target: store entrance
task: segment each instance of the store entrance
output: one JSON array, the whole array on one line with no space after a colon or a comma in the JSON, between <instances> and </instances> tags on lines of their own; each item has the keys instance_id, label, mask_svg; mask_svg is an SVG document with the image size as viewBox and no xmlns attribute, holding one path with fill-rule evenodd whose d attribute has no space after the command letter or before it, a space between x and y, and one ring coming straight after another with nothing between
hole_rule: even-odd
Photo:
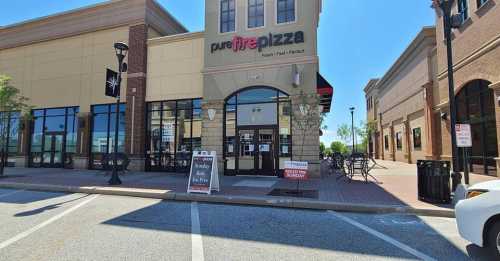
<instances>
[{"instance_id":1,"label":"store entrance","mask_svg":"<svg viewBox=\"0 0 500 261\"><path fill-rule=\"evenodd\" d=\"M62 168L63 164L64 132L46 132L44 137L43 158L43 167L50 168Z\"/></svg>"},{"instance_id":2,"label":"store entrance","mask_svg":"<svg viewBox=\"0 0 500 261\"><path fill-rule=\"evenodd\" d=\"M239 175L277 176L276 166L277 152L276 148L277 140L277 128L272 127L270 128L257 128L253 127L251 128L238 128L239 153L237 159L237 167Z\"/></svg>"}]
</instances>

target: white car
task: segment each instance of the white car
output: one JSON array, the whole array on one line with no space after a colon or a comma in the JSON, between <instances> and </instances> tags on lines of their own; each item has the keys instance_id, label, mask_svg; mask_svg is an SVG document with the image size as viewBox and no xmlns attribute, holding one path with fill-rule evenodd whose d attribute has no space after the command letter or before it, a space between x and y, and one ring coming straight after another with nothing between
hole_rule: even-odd
<instances>
[{"instance_id":1,"label":"white car","mask_svg":"<svg viewBox=\"0 0 500 261\"><path fill-rule=\"evenodd\" d=\"M500 180L496 180L473 185L467 189L467 197L456 205L455 210L457 223L459 232L462 237L476 245L486 248L495 258L495 260L500 260Z\"/></svg>"}]
</instances>

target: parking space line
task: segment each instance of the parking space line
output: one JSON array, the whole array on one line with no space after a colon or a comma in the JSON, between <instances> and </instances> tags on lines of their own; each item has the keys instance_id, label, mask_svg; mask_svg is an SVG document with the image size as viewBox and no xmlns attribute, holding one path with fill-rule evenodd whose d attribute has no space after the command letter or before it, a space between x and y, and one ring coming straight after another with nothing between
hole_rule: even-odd
<instances>
[{"instance_id":1,"label":"parking space line","mask_svg":"<svg viewBox=\"0 0 500 261\"><path fill-rule=\"evenodd\" d=\"M360 223L352 219L337 212L333 211L327 211L332 214L338 218L376 237L386 242L391 244L408 253L422 260L429 261L435 261L437 260L407 245L402 243L391 237L379 232Z\"/></svg>"},{"instance_id":2,"label":"parking space line","mask_svg":"<svg viewBox=\"0 0 500 261\"><path fill-rule=\"evenodd\" d=\"M0 250L7 247L12 244L24 238L50 224L58 220L90 202L99 196L100 195L93 195L88 199L70 208L63 212L58 214L43 222L7 240L0 243Z\"/></svg>"},{"instance_id":3,"label":"parking space line","mask_svg":"<svg viewBox=\"0 0 500 261\"><path fill-rule=\"evenodd\" d=\"M0 194L0 198L8 197L9 196L22 192L26 191L24 190L15 190L15 191L3 194Z\"/></svg>"},{"instance_id":4,"label":"parking space line","mask_svg":"<svg viewBox=\"0 0 500 261\"><path fill-rule=\"evenodd\" d=\"M192 251L192 260L195 261L204 261L204 255L203 244L202 240L200 224L199 215L199 211L197 202L192 202L191 205L191 229Z\"/></svg>"}]
</instances>

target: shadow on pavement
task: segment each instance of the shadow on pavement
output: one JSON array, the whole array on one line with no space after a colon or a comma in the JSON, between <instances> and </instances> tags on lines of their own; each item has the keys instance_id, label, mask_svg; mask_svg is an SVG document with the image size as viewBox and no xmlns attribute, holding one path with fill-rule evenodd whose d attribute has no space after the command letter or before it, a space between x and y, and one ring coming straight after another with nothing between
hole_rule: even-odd
<instances>
[{"instance_id":1,"label":"shadow on pavement","mask_svg":"<svg viewBox=\"0 0 500 261\"><path fill-rule=\"evenodd\" d=\"M17 213L13 216L17 217L22 217L31 216L43 213L43 212L59 208L60 207L65 204L79 200L89 196L91 195L89 194L78 198L62 202L59 203L46 206L40 208L27 211L18 213Z\"/></svg>"},{"instance_id":2,"label":"shadow on pavement","mask_svg":"<svg viewBox=\"0 0 500 261\"><path fill-rule=\"evenodd\" d=\"M208 204L199 204L199 210L201 229L203 237L214 237L234 240L233 242L243 241L291 246L332 251L348 252L363 255L371 255L384 257L405 258L415 259L415 257L337 218L330 213L323 211L296 210L273 208ZM143 229L184 233L191 233L191 217L190 204L175 202L162 201L158 203L123 215L109 220L103 223L107 225L122 226ZM426 240L422 237L429 237L428 244L433 244L434 249L448 249L449 255L456 260L468 260L467 255L427 224L422 221L418 228L405 236L406 244L412 246L414 240ZM424 249L418 250L433 256Z\"/></svg>"},{"instance_id":3,"label":"shadow on pavement","mask_svg":"<svg viewBox=\"0 0 500 261\"><path fill-rule=\"evenodd\" d=\"M67 194L62 193L44 192L35 192L31 191L30 193L24 193L27 191L17 190L7 190L10 192L0 193L0 203L17 204L26 204L49 199L60 197Z\"/></svg>"}]
</instances>

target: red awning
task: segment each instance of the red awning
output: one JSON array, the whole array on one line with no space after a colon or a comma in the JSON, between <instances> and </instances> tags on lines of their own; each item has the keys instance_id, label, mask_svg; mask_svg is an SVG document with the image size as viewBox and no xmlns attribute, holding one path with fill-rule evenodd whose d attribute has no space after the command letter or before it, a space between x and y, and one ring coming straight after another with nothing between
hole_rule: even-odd
<instances>
[{"instance_id":1,"label":"red awning","mask_svg":"<svg viewBox=\"0 0 500 261\"><path fill-rule=\"evenodd\" d=\"M317 73L317 92L320 96L320 103L323 107L323 112L330 112L331 106L334 90L333 88L328 82L321 74Z\"/></svg>"}]
</instances>

